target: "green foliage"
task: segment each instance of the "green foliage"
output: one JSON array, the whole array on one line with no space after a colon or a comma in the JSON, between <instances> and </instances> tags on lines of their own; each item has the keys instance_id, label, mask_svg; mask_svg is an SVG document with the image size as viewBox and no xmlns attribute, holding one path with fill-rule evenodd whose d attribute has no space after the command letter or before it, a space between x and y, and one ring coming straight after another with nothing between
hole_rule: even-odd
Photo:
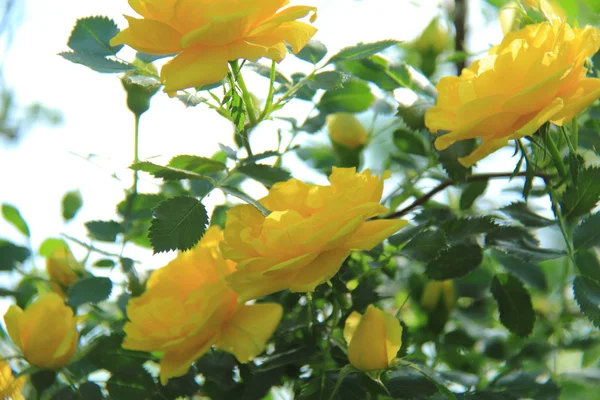
<instances>
[{"instance_id":1,"label":"green foliage","mask_svg":"<svg viewBox=\"0 0 600 400\"><path fill-rule=\"evenodd\" d=\"M466 210L471 208L477 198L484 194L486 190L488 185L488 181L482 181L478 182L475 182L468 184L461 195L460 200L459 206L461 210Z\"/></svg>"},{"instance_id":2,"label":"green foliage","mask_svg":"<svg viewBox=\"0 0 600 400\"><path fill-rule=\"evenodd\" d=\"M355 46L347 47L343 49L335 55L329 59L328 63L332 63L342 61L353 60L365 58L383 51L384 50L399 43L398 41L394 40L386 40L377 42L362 44L362 43Z\"/></svg>"},{"instance_id":3,"label":"green foliage","mask_svg":"<svg viewBox=\"0 0 600 400\"><path fill-rule=\"evenodd\" d=\"M439 257L429 262L426 266L426 273L429 278L436 280L444 280L457 278L466 275L476 269L481 263L483 259L482 250L477 244L458 244L447 249L440 253Z\"/></svg>"},{"instance_id":4,"label":"green foliage","mask_svg":"<svg viewBox=\"0 0 600 400\"><path fill-rule=\"evenodd\" d=\"M271 186L275 183L288 180L290 177L290 173L279 167L274 167L266 165L254 164L250 164L248 165L243 165L237 168L237 171L251 178L268 186Z\"/></svg>"},{"instance_id":5,"label":"green foliage","mask_svg":"<svg viewBox=\"0 0 600 400\"><path fill-rule=\"evenodd\" d=\"M504 326L517 336L526 337L530 335L533 329L535 317L530 295L519 279L509 274L499 274L493 277L491 287L491 291L498 304L500 316L500 320Z\"/></svg>"},{"instance_id":6,"label":"green foliage","mask_svg":"<svg viewBox=\"0 0 600 400\"><path fill-rule=\"evenodd\" d=\"M348 112L356 113L366 111L371 105L375 99L368 84L360 80L352 79L345 82L341 88L336 88L328 90L324 93L317 105L318 109L323 113Z\"/></svg>"},{"instance_id":7,"label":"green foliage","mask_svg":"<svg viewBox=\"0 0 600 400\"><path fill-rule=\"evenodd\" d=\"M573 292L576 300L583 314L598 328L600 328L600 282L588 276L577 276L573 283Z\"/></svg>"},{"instance_id":8,"label":"green foliage","mask_svg":"<svg viewBox=\"0 0 600 400\"><path fill-rule=\"evenodd\" d=\"M588 213L597 205L600 200L600 187L597 183L600 179L600 168L588 168L583 170L577 183L570 183L567 187L560 202L562 212L565 217L572 220Z\"/></svg>"},{"instance_id":9,"label":"green foliage","mask_svg":"<svg viewBox=\"0 0 600 400\"><path fill-rule=\"evenodd\" d=\"M586 218L582 223L578 225L574 233L573 242L575 250L593 247L600 246L600 229L597 228L600 226L600 213L596 213Z\"/></svg>"},{"instance_id":10,"label":"green foliage","mask_svg":"<svg viewBox=\"0 0 600 400\"><path fill-rule=\"evenodd\" d=\"M16 245L5 240L0 239L0 271L9 271L15 268L20 264L26 261L30 256L30 252L27 248L20 246Z\"/></svg>"},{"instance_id":11,"label":"green foliage","mask_svg":"<svg viewBox=\"0 0 600 400\"><path fill-rule=\"evenodd\" d=\"M65 194L62 200L62 216L65 221L69 221L74 218L83 205L83 200L81 194L79 190L73 190L75 191L70 191Z\"/></svg>"},{"instance_id":12,"label":"green foliage","mask_svg":"<svg viewBox=\"0 0 600 400\"><path fill-rule=\"evenodd\" d=\"M153 210L154 216L149 232L149 237L155 253L165 252L171 250L180 250L184 251L193 248L203 235L205 231L208 220L208 216L204 205L199 201L194 198L182 196L163 201Z\"/></svg>"},{"instance_id":13,"label":"green foliage","mask_svg":"<svg viewBox=\"0 0 600 400\"><path fill-rule=\"evenodd\" d=\"M30 237L30 231L28 226L26 222L21 215L17 208L9 204L2 204L2 214L5 220L15 227L20 232L27 237Z\"/></svg>"},{"instance_id":14,"label":"green foliage","mask_svg":"<svg viewBox=\"0 0 600 400\"><path fill-rule=\"evenodd\" d=\"M323 59L327 52L327 49L325 45L319 41L311 40L301 51L296 54L296 57L313 64L316 64Z\"/></svg>"},{"instance_id":15,"label":"green foliage","mask_svg":"<svg viewBox=\"0 0 600 400\"><path fill-rule=\"evenodd\" d=\"M123 226L119 223L115 221L88 221L85 225L89 233L92 238L100 241L111 242L115 242L118 234L123 233Z\"/></svg>"},{"instance_id":16,"label":"green foliage","mask_svg":"<svg viewBox=\"0 0 600 400\"><path fill-rule=\"evenodd\" d=\"M223 163L210 159L202 157L185 155L181 155L171 159L167 166L160 166L146 161L133 164L130 168L136 171L142 171L147 172L158 178L161 178L166 181L171 180L191 179L210 180L211 178L206 175L228 169Z\"/></svg>"},{"instance_id":17,"label":"green foliage","mask_svg":"<svg viewBox=\"0 0 600 400\"><path fill-rule=\"evenodd\" d=\"M68 303L71 307L76 308L83 304L90 303L94 304L105 300L109 297L112 291L112 282L109 278L99 277L90 277L81 279L74 283L67 293L68 299Z\"/></svg>"}]
</instances>

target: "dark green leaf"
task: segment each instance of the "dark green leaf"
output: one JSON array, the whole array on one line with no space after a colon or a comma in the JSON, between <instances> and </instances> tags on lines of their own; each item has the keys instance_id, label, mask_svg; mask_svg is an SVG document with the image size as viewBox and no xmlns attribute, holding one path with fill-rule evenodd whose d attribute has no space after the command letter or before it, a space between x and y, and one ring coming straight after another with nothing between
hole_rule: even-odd
<instances>
[{"instance_id":1,"label":"dark green leaf","mask_svg":"<svg viewBox=\"0 0 600 400\"><path fill-rule=\"evenodd\" d=\"M546 277L539 265L531 262L524 261L518 258L508 256L500 252L495 252L495 255L498 260L506 270L526 283L540 290L546 291L548 287Z\"/></svg>"},{"instance_id":2,"label":"dark green leaf","mask_svg":"<svg viewBox=\"0 0 600 400\"><path fill-rule=\"evenodd\" d=\"M363 80L372 82L382 89L387 91L391 91L400 87L405 86L403 82L399 80L397 74L401 64L389 64L385 58L375 55L364 59L350 60L336 63L336 66L340 68L345 72Z\"/></svg>"},{"instance_id":3,"label":"dark green leaf","mask_svg":"<svg viewBox=\"0 0 600 400\"><path fill-rule=\"evenodd\" d=\"M327 52L327 49L325 45L319 41L311 40L305 46L301 51L294 55L297 57L312 64L316 64L323 59Z\"/></svg>"},{"instance_id":4,"label":"dark green leaf","mask_svg":"<svg viewBox=\"0 0 600 400\"><path fill-rule=\"evenodd\" d=\"M425 143L423 135L417 132L407 129L403 128L398 128L393 134L394 143L399 150L404 153L413 154L421 156L427 156L428 147Z\"/></svg>"},{"instance_id":5,"label":"dark green leaf","mask_svg":"<svg viewBox=\"0 0 600 400\"><path fill-rule=\"evenodd\" d=\"M548 219L537 214L533 212L528 208L526 203L522 202L516 202L500 209L502 213L506 214L522 223L525 226L531 227L538 228L549 226L555 224L555 221Z\"/></svg>"},{"instance_id":6,"label":"dark green leaf","mask_svg":"<svg viewBox=\"0 0 600 400\"><path fill-rule=\"evenodd\" d=\"M393 235L388 239L389 243L395 246L398 246L407 242L417 235L424 227L418 226L414 226L408 225L402 229L399 233Z\"/></svg>"},{"instance_id":7,"label":"dark green leaf","mask_svg":"<svg viewBox=\"0 0 600 400\"><path fill-rule=\"evenodd\" d=\"M154 210L154 218L152 221L149 233L150 240L155 253L158 253L171 250L188 250L195 246L204 234L208 220L208 216L205 208L203 204L195 198L182 196L166 200L160 203Z\"/></svg>"},{"instance_id":8,"label":"dark green leaf","mask_svg":"<svg viewBox=\"0 0 600 400\"><path fill-rule=\"evenodd\" d=\"M414 103L404 103L400 102L397 111L397 116L401 117L405 124L410 128L414 130L420 130L425 129L425 112L434 105L432 102L420 96Z\"/></svg>"},{"instance_id":9,"label":"dark green leaf","mask_svg":"<svg viewBox=\"0 0 600 400\"><path fill-rule=\"evenodd\" d=\"M321 130L325 124L326 120L326 114L317 114L317 115L306 119L303 124L298 129L311 134L315 133Z\"/></svg>"},{"instance_id":10,"label":"dark green leaf","mask_svg":"<svg viewBox=\"0 0 600 400\"><path fill-rule=\"evenodd\" d=\"M312 89L319 89L328 90L340 87L344 80L344 76L342 73L335 71L327 71L317 74L307 81L307 85Z\"/></svg>"},{"instance_id":11,"label":"dark green leaf","mask_svg":"<svg viewBox=\"0 0 600 400\"><path fill-rule=\"evenodd\" d=\"M85 303L92 303L94 304L106 300L110 295L112 291L112 282L109 278L101 277L92 277L80 279L73 284L67 293L68 299L67 303L72 307L76 308Z\"/></svg>"},{"instance_id":12,"label":"dark green leaf","mask_svg":"<svg viewBox=\"0 0 600 400\"><path fill-rule=\"evenodd\" d=\"M458 158L466 156L475 149L475 139L470 139L468 140L462 140L455 143L446 149L439 152L439 160L445 170L452 181L456 183L460 183L465 181L471 175L472 167L466 168L458 162Z\"/></svg>"},{"instance_id":13,"label":"dark green leaf","mask_svg":"<svg viewBox=\"0 0 600 400\"><path fill-rule=\"evenodd\" d=\"M574 296L583 314L598 328L600 328L600 282L590 277L584 276L577 276L574 281L573 288Z\"/></svg>"},{"instance_id":14,"label":"dark green leaf","mask_svg":"<svg viewBox=\"0 0 600 400\"><path fill-rule=\"evenodd\" d=\"M223 144L219 143L219 146L222 151L227 155L227 157L233 160L237 160L237 155L235 150Z\"/></svg>"},{"instance_id":15,"label":"dark green leaf","mask_svg":"<svg viewBox=\"0 0 600 400\"><path fill-rule=\"evenodd\" d=\"M56 380L57 375L55 371L45 370L40 370L30 375L30 379L32 384L36 391L38 396L41 396L47 389L53 385Z\"/></svg>"},{"instance_id":16,"label":"dark green leaf","mask_svg":"<svg viewBox=\"0 0 600 400\"><path fill-rule=\"evenodd\" d=\"M242 165L237 168L237 171L267 186L271 186L275 183L290 179L290 173L279 167L275 167L261 164L248 164L246 165Z\"/></svg>"},{"instance_id":17,"label":"dark green leaf","mask_svg":"<svg viewBox=\"0 0 600 400\"><path fill-rule=\"evenodd\" d=\"M255 206L263 215L267 215L271 212L268 210L257 201L245 193L238 189L230 186L223 185L218 187L226 194L231 195L240 199L251 205Z\"/></svg>"},{"instance_id":18,"label":"dark green leaf","mask_svg":"<svg viewBox=\"0 0 600 400\"><path fill-rule=\"evenodd\" d=\"M589 277L595 280L600 282L600 262L596 253L594 250L580 250L575 255L575 259L577 268L581 274L581 275Z\"/></svg>"},{"instance_id":19,"label":"dark green leaf","mask_svg":"<svg viewBox=\"0 0 600 400\"><path fill-rule=\"evenodd\" d=\"M384 384L394 399L425 399L437 392L436 385L419 373L409 368L401 368L388 374L382 379Z\"/></svg>"},{"instance_id":20,"label":"dark green leaf","mask_svg":"<svg viewBox=\"0 0 600 400\"><path fill-rule=\"evenodd\" d=\"M317 376L313 377L302 389L298 400L366 400L368 395L360 382L356 373L344 373L343 369L340 371L332 371L325 373L325 377ZM341 374L342 383L339 386L336 394L332 396Z\"/></svg>"},{"instance_id":21,"label":"dark green leaf","mask_svg":"<svg viewBox=\"0 0 600 400\"><path fill-rule=\"evenodd\" d=\"M399 43L398 41L394 40L384 40L377 42L364 44L360 43L355 46L347 47L343 49L335 55L329 59L328 63L350 60L360 59L365 58L378 53L386 49Z\"/></svg>"},{"instance_id":22,"label":"dark green leaf","mask_svg":"<svg viewBox=\"0 0 600 400\"><path fill-rule=\"evenodd\" d=\"M427 230L419 233L408 242L400 251L400 253L416 261L426 262L435 259L441 251L448 247L446 236L442 230Z\"/></svg>"},{"instance_id":23,"label":"dark green leaf","mask_svg":"<svg viewBox=\"0 0 600 400\"><path fill-rule=\"evenodd\" d=\"M209 380L217 384L221 389L229 389L234 386L234 369L237 365L236 359L231 354L220 351L210 351L198 360L196 361L195 366L198 372L203 374L207 380Z\"/></svg>"},{"instance_id":24,"label":"dark green leaf","mask_svg":"<svg viewBox=\"0 0 600 400\"><path fill-rule=\"evenodd\" d=\"M169 166L162 166L149 162L145 161L136 163L129 167L134 170L147 172L156 177L161 178L166 181L172 180L191 179L210 180L210 178L192 171L185 170Z\"/></svg>"},{"instance_id":25,"label":"dark green leaf","mask_svg":"<svg viewBox=\"0 0 600 400\"><path fill-rule=\"evenodd\" d=\"M142 368L124 374L112 375L106 383L106 387L110 395L110 400L121 400L146 399L150 397L154 391L156 385L153 378L147 371Z\"/></svg>"},{"instance_id":26,"label":"dark green leaf","mask_svg":"<svg viewBox=\"0 0 600 400\"><path fill-rule=\"evenodd\" d=\"M9 271L16 267L23 262L28 259L30 255L30 250L22 246L18 246L4 240L0 239L0 271Z\"/></svg>"},{"instance_id":27,"label":"dark green leaf","mask_svg":"<svg viewBox=\"0 0 600 400\"><path fill-rule=\"evenodd\" d=\"M84 224L89 232L91 237L99 241L114 242L116 241L116 236L121 233L123 233L123 226L119 223L115 221L90 221Z\"/></svg>"},{"instance_id":28,"label":"dark green leaf","mask_svg":"<svg viewBox=\"0 0 600 400\"><path fill-rule=\"evenodd\" d=\"M486 234L495 231L499 226L490 216L482 216L481 217L467 218L453 218L439 223L439 227L445 232L447 237L450 242L457 243L462 241L466 238L476 235Z\"/></svg>"},{"instance_id":29,"label":"dark green leaf","mask_svg":"<svg viewBox=\"0 0 600 400\"><path fill-rule=\"evenodd\" d=\"M482 250L477 244L458 244L440 253L439 257L426 265L426 273L429 278L436 280L444 280L457 278L466 275L476 269L481 264L483 257Z\"/></svg>"},{"instance_id":30,"label":"dark green leaf","mask_svg":"<svg viewBox=\"0 0 600 400\"><path fill-rule=\"evenodd\" d=\"M126 199L121 202L117 205L117 213L127 219L136 219L147 220L152 217L152 209L158 205L162 201L166 200L166 197L162 194L141 194L139 193L134 195L128 195Z\"/></svg>"},{"instance_id":31,"label":"dark green leaf","mask_svg":"<svg viewBox=\"0 0 600 400\"><path fill-rule=\"evenodd\" d=\"M526 337L532 332L535 320L535 315L532 304L530 295L519 279L509 274L497 274L492 280L491 291L498 304L500 316L500 320L505 327L518 336L522 337Z\"/></svg>"},{"instance_id":32,"label":"dark green leaf","mask_svg":"<svg viewBox=\"0 0 600 400\"><path fill-rule=\"evenodd\" d=\"M310 346L301 346L282 353L277 353L271 356L266 357L259 367L257 367L253 370L260 371L266 371L281 367L288 365L296 365L300 366L310 362L311 359L319 354L320 349L318 347Z\"/></svg>"},{"instance_id":33,"label":"dark green leaf","mask_svg":"<svg viewBox=\"0 0 600 400\"><path fill-rule=\"evenodd\" d=\"M62 52L58 54L67 60L68 60L74 63L83 65L97 72L104 73L122 73L134 69L133 65L110 59L83 51L79 51L77 52Z\"/></svg>"},{"instance_id":34,"label":"dark green leaf","mask_svg":"<svg viewBox=\"0 0 600 400\"><path fill-rule=\"evenodd\" d=\"M153 358L148 353L123 349L122 344L124 336L117 334L113 334L110 336L103 336L99 338L92 343L92 347L86 358L100 369L105 369L115 374L126 374L131 371L135 371L142 368L142 365L147 361Z\"/></svg>"},{"instance_id":35,"label":"dark green leaf","mask_svg":"<svg viewBox=\"0 0 600 400\"><path fill-rule=\"evenodd\" d=\"M82 399L89 400L101 400L105 399L101 389L96 383L90 382L85 382L79 386L78 390L80 395Z\"/></svg>"},{"instance_id":36,"label":"dark green leaf","mask_svg":"<svg viewBox=\"0 0 600 400\"><path fill-rule=\"evenodd\" d=\"M75 191L70 191L65 194L62 200L62 211L63 219L66 221L72 220L83 205L83 201L79 190L73 190Z\"/></svg>"},{"instance_id":37,"label":"dark green leaf","mask_svg":"<svg viewBox=\"0 0 600 400\"><path fill-rule=\"evenodd\" d=\"M326 91L321 98L317 106L320 111L325 114L339 112L351 112L356 113L366 111L371 105L375 99L368 84L366 82L354 79L345 82L341 88L337 88Z\"/></svg>"},{"instance_id":38,"label":"dark green leaf","mask_svg":"<svg viewBox=\"0 0 600 400\"><path fill-rule=\"evenodd\" d=\"M307 79L306 75L302 73L295 73L291 75L294 85L302 83L299 88L296 92L295 97L301 100L312 101L312 99L316 93L317 90L312 88L307 85L309 79Z\"/></svg>"},{"instance_id":39,"label":"dark green leaf","mask_svg":"<svg viewBox=\"0 0 600 400\"><path fill-rule=\"evenodd\" d=\"M465 210L470 209L476 199L484 193L488 185L488 181L481 181L468 184L462 193L460 199L460 209Z\"/></svg>"},{"instance_id":40,"label":"dark green leaf","mask_svg":"<svg viewBox=\"0 0 600 400\"><path fill-rule=\"evenodd\" d=\"M115 262L113 260L107 259L103 259L96 261L94 264L95 267L106 268L111 268L115 266Z\"/></svg>"},{"instance_id":41,"label":"dark green leaf","mask_svg":"<svg viewBox=\"0 0 600 400\"><path fill-rule=\"evenodd\" d=\"M274 157L276 157L280 155L280 153L276 151L267 151L261 153L255 154L244 159L239 161L243 164L254 164L258 161L269 158Z\"/></svg>"},{"instance_id":42,"label":"dark green leaf","mask_svg":"<svg viewBox=\"0 0 600 400\"><path fill-rule=\"evenodd\" d=\"M61 389L52 396L51 400L79 400L76 392L72 387L68 386L63 386Z\"/></svg>"},{"instance_id":43,"label":"dark green leaf","mask_svg":"<svg viewBox=\"0 0 600 400\"><path fill-rule=\"evenodd\" d=\"M187 155L180 155L171 159L168 165L170 167L187 171L191 171L200 174L209 174L222 171L227 169L226 165L218 161L211 159L197 156Z\"/></svg>"},{"instance_id":44,"label":"dark green leaf","mask_svg":"<svg viewBox=\"0 0 600 400\"><path fill-rule=\"evenodd\" d=\"M564 216L571 220L575 219L590 212L598 203L600 199L600 173L600 168L589 168L582 171L579 177L577 184L570 183L567 187L560 202L562 212Z\"/></svg>"},{"instance_id":45,"label":"dark green leaf","mask_svg":"<svg viewBox=\"0 0 600 400\"><path fill-rule=\"evenodd\" d=\"M88 17L77 20L76 24L70 35L67 45L76 52L83 52L102 57L110 55L115 55L124 45L111 46L109 41L121 31L119 29L113 20L106 17L98 16L93 17Z\"/></svg>"},{"instance_id":46,"label":"dark green leaf","mask_svg":"<svg viewBox=\"0 0 600 400\"><path fill-rule=\"evenodd\" d=\"M21 215L17 208L9 204L2 204L2 214L5 220L11 224L24 235L27 237L30 237L30 231L28 226L26 222Z\"/></svg>"},{"instance_id":47,"label":"dark green leaf","mask_svg":"<svg viewBox=\"0 0 600 400\"><path fill-rule=\"evenodd\" d=\"M600 246L600 213L595 213L587 218L577 226L574 233L573 240L574 247L576 251L580 249Z\"/></svg>"},{"instance_id":48,"label":"dark green leaf","mask_svg":"<svg viewBox=\"0 0 600 400\"><path fill-rule=\"evenodd\" d=\"M257 63L246 62L245 66L250 68L260 75L270 80L271 69L270 67ZM291 81L284 75L280 71L275 70L275 82L281 84L286 85L290 85Z\"/></svg>"},{"instance_id":49,"label":"dark green leaf","mask_svg":"<svg viewBox=\"0 0 600 400\"><path fill-rule=\"evenodd\" d=\"M539 241L528 231L521 227L509 226L502 226L487 234L485 241L486 245L510 256L516 257L529 262L538 262L557 258L567 255L564 251L542 248L539 247Z\"/></svg>"},{"instance_id":50,"label":"dark green leaf","mask_svg":"<svg viewBox=\"0 0 600 400\"><path fill-rule=\"evenodd\" d=\"M512 371L507 374L499 377L489 387L499 391L496 393L505 395L497 399L507 400L520 399L526 398L530 399L551 400L558 400L560 395L560 388L556 383L549 379L543 374L530 371ZM485 397L481 397L482 400L488 400L487 393Z\"/></svg>"}]
</instances>

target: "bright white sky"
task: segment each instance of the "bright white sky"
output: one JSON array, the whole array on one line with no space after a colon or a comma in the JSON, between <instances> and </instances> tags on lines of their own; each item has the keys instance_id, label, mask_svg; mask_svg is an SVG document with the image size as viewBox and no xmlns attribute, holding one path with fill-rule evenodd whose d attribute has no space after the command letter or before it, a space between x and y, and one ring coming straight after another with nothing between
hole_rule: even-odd
<instances>
[{"instance_id":1,"label":"bright white sky","mask_svg":"<svg viewBox=\"0 0 600 400\"><path fill-rule=\"evenodd\" d=\"M133 158L133 119L125 104L125 94L117 75L100 74L57 56L58 52L67 50L66 42L76 19L93 15L105 15L114 19L122 29L126 24L122 14L135 15L125 0L86 1L76 0L24 0L24 21L17 33L5 69L6 79L15 90L21 104L39 102L61 111L64 117L64 124L55 128L40 126L31 131L16 146L0 143L0 203L10 203L16 205L30 225L34 250L44 239L65 233L86 240L85 222L91 220L108 220L116 218L115 205L125 197L123 190L131 185L131 171L127 169ZM320 29L315 38L326 44L332 55L345 46L391 38L401 40L412 39L437 13L437 0L410 1L406 0L305 0L291 3L318 6L318 18L315 25ZM232 128L227 121L201 107L187 109L177 100L160 93L153 98L151 110L142 117L140 159L160 155L164 161L177 154L211 155L218 150L218 142L231 145ZM84 207L73 221L64 227L61 216L61 199L64 193L74 189L81 189ZM174 254L151 256L149 252L136 252L130 247L125 255L144 261L144 266L151 269L163 266ZM281 70L289 74L311 66L290 55L280 65ZM260 132L267 140L255 143L253 147L267 149L278 126L267 122ZM19 243L24 243L17 231L0 218L0 237L7 237ZM261 78L252 79L249 73L251 88L260 99L266 97L267 81ZM304 116L310 111L306 104L290 104L282 114ZM155 186L150 182L141 182L141 192L155 192ZM85 157L91 153L97 154L92 163L72 154ZM223 199L217 193L208 200L215 205ZM76 255L84 254L84 250L73 244Z\"/></svg>"}]
</instances>

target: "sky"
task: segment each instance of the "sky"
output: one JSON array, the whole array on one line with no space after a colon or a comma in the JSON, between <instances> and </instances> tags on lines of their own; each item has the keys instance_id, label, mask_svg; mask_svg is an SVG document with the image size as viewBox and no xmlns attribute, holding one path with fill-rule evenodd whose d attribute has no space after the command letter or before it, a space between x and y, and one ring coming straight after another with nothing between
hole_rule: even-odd
<instances>
[{"instance_id":1,"label":"sky","mask_svg":"<svg viewBox=\"0 0 600 400\"><path fill-rule=\"evenodd\" d=\"M104 15L114 19L122 29L127 26L122 14L135 15L125 0L94 1L90 0L22 0L23 21L17 32L4 68L6 80L15 91L20 104L39 102L62 113L63 123L57 127L37 126L15 144L0 141L0 203L15 204L30 225L34 250L47 237L58 237L62 232L87 242L84 222L92 220L109 220L117 218L114 206L124 198L124 190L131 186L132 171L127 168L133 160L133 117L125 105L125 94L118 75L98 73L60 58L57 53L68 50L66 43L76 20L87 16ZM314 39L323 42L331 55L347 46L386 39L409 40L415 37L438 12L438 0L307 0L291 2L318 7L318 18L315 25L319 30ZM160 93L153 98L151 108L142 118L140 129L140 160L156 157L155 162L165 162L177 154L191 154L209 157L219 149L218 142L232 146L233 129L228 121L203 107L185 108L181 102ZM61 216L61 200L64 192L80 189L84 204L77 217L65 225ZM150 252L128 247L124 255L143 262L144 269L155 269L174 257L173 253L152 256ZM254 133L253 149L257 152L270 149L279 124L267 122ZM492 28L491 34L478 35L475 46L485 50L489 45L486 39L500 28L486 26L479 16L471 16L472 28L482 32ZM266 97L268 81L250 72L245 75L251 91L260 98ZM286 74L299 71L310 72L310 65L290 55L278 66ZM306 116L310 111L310 104L298 101L288 105L279 115ZM325 183L324 178L312 175L291 158L287 162L295 177ZM13 227L0 219L0 236L24 245L23 239ZM155 182L143 175L140 192L155 192L157 187ZM216 192L206 199L207 206L223 203L223 196ZM85 255L85 249L72 244L76 257ZM134 54L132 50L124 50L118 55L131 60ZM250 189L258 197L265 191L256 185ZM109 245L99 244L102 249L112 250Z\"/></svg>"}]
</instances>

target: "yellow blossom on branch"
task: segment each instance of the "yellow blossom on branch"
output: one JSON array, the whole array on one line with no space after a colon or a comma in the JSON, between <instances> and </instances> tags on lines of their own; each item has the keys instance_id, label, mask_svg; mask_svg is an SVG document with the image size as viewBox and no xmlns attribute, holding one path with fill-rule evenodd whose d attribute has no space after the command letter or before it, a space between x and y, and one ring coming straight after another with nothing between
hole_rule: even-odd
<instances>
[{"instance_id":1,"label":"yellow blossom on branch","mask_svg":"<svg viewBox=\"0 0 600 400\"><path fill-rule=\"evenodd\" d=\"M280 62L287 54L286 43L290 45L295 53L300 51L316 32L316 28L298 20L312 13L311 22L316 18L316 8L306 6L293 6L284 8L290 0L129 0L129 4L143 19L126 16L130 26L111 39L111 46L126 44L141 52L156 55L178 55L161 68L161 78L168 93L191 87L196 87L217 82L227 75L228 63L241 58L254 61L264 57Z\"/></svg>"},{"instance_id":2,"label":"yellow blossom on branch","mask_svg":"<svg viewBox=\"0 0 600 400\"><path fill-rule=\"evenodd\" d=\"M329 136L331 141L344 146L349 149L355 149L363 147L367 143L368 137L366 129L354 114L343 112L328 115L327 121Z\"/></svg>"},{"instance_id":3,"label":"yellow blossom on branch","mask_svg":"<svg viewBox=\"0 0 600 400\"><path fill-rule=\"evenodd\" d=\"M124 327L126 337L123 343L124 348L151 352L156 351L164 353L160 363L160 380L165 385L170 378L185 375L192 363L214 346L231 353L241 362L248 362L260 353L273 333L282 316L282 308L279 304L267 303L248 305L238 304L237 295L225 283L223 278L234 269L234 263L223 258L219 250L223 235L219 227L211 227L196 247L181 254L166 266L155 271L148 282L147 289L142 296L130 300L126 310L130 321Z\"/></svg>"},{"instance_id":4,"label":"yellow blossom on branch","mask_svg":"<svg viewBox=\"0 0 600 400\"><path fill-rule=\"evenodd\" d=\"M63 246L58 246L46 259L46 270L49 278L52 284L52 289L63 297L66 297L64 290L70 288L79 278L75 270L81 268L77 262L68 246L66 244Z\"/></svg>"},{"instance_id":5,"label":"yellow blossom on branch","mask_svg":"<svg viewBox=\"0 0 600 400\"><path fill-rule=\"evenodd\" d=\"M387 212L387 208L380 204L383 187L383 180L390 176L388 171L382 179L371 174L369 170L359 173L353 168L334 168L330 178L331 186L308 184L294 179L275 184L260 202L271 213L265 217L252 205L239 205L227 211L225 240L221 246L224 256L237 262L236 271L227 277L228 284L239 294L241 300L248 300L287 289L296 292L310 292L334 276L352 250L369 250L408 223L403 220L366 220Z\"/></svg>"},{"instance_id":6,"label":"yellow blossom on branch","mask_svg":"<svg viewBox=\"0 0 600 400\"><path fill-rule=\"evenodd\" d=\"M488 56L476 61L469 67L464 69L459 77L443 77L437 85L438 97L436 105L427 111L425 118L426 125L432 132L449 131L436 139L435 147L442 151L461 139L481 138L481 145L468 156L458 159L465 166L469 166L508 144L508 140L517 139L531 135L547 122L562 126L600 97L600 79L586 77L585 61L600 49L600 30L594 27L572 28L565 22L555 19L551 21L527 26L521 30L507 34L501 44L490 49Z\"/></svg>"},{"instance_id":7,"label":"yellow blossom on branch","mask_svg":"<svg viewBox=\"0 0 600 400\"><path fill-rule=\"evenodd\" d=\"M22 376L16 379L15 379L10 366L7 361L0 361L0 399L19 400L25 400L25 398L21 392L25 384L26 378L25 376Z\"/></svg>"},{"instance_id":8,"label":"yellow blossom on branch","mask_svg":"<svg viewBox=\"0 0 600 400\"><path fill-rule=\"evenodd\" d=\"M14 305L9 308L4 317L8 333L13 342L21 351L28 362L36 367L55 370L63 367L70 361L76 351L79 335L76 329L76 322L72 309L67 306L61 296L53 292L49 292L42 295L23 311L20 307Z\"/></svg>"}]
</instances>

